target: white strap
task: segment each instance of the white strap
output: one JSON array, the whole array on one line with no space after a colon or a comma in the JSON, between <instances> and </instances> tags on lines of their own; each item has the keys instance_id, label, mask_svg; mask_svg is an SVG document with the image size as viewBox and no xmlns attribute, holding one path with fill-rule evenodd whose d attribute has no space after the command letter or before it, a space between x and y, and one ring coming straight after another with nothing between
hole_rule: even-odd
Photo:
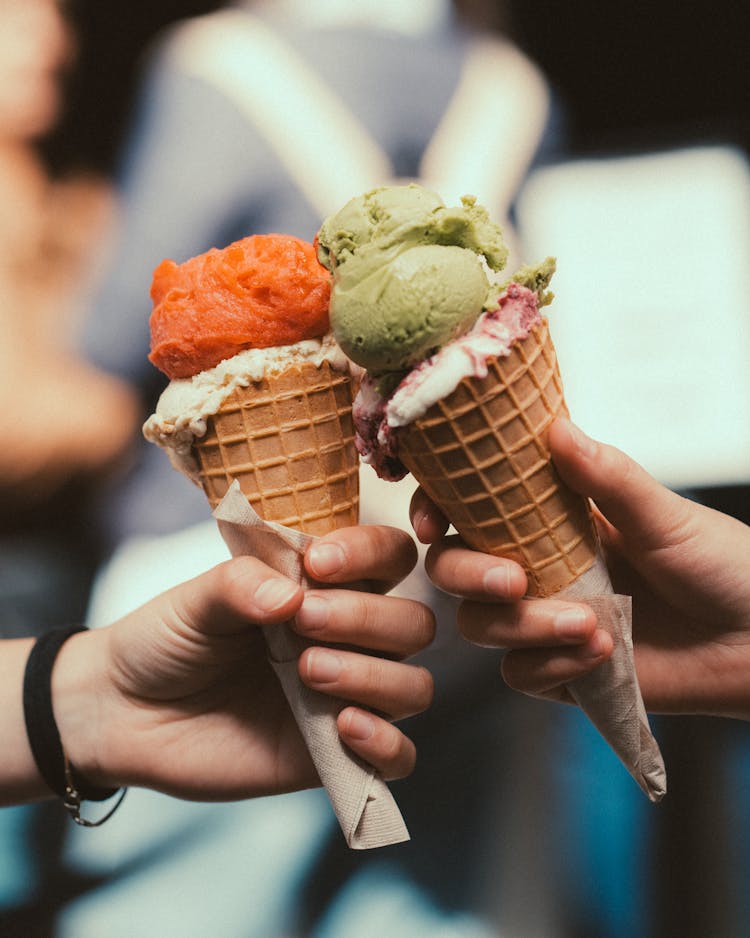
<instances>
[{"instance_id":1,"label":"white strap","mask_svg":"<svg viewBox=\"0 0 750 938\"><path fill-rule=\"evenodd\" d=\"M307 29L317 29L322 26L374 28L417 37L447 20L451 14L450 0L380 0L245 0L245 6L261 12L267 9L274 15L283 17Z\"/></svg>"},{"instance_id":2,"label":"white strap","mask_svg":"<svg viewBox=\"0 0 750 938\"><path fill-rule=\"evenodd\" d=\"M394 180L390 158L327 84L263 22L245 12L228 9L189 21L177 34L170 52L183 71L218 87L258 129L321 219L336 210L354 195ZM457 89L423 158L418 179L451 203L470 192L498 218L504 218L537 148L547 118L549 99L546 82L537 68L509 42L487 38L476 42L469 52Z\"/></svg>"},{"instance_id":3,"label":"white strap","mask_svg":"<svg viewBox=\"0 0 750 938\"><path fill-rule=\"evenodd\" d=\"M513 45L502 40L486 39L477 42L470 51L457 89L444 116L423 157L420 175L425 184L439 193L449 203L457 201L461 195L472 193L498 218L505 218L538 147L547 119L549 108L549 94L546 81L535 65Z\"/></svg>"},{"instance_id":4,"label":"white strap","mask_svg":"<svg viewBox=\"0 0 750 938\"><path fill-rule=\"evenodd\" d=\"M183 71L200 78L219 88L253 124L268 142L292 178L322 219L336 210L353 196L392 177L392 165L383 151L320 78L262 22L242 11L228 9L189 21L177 34L170 52Z\"/></svg>"}]
</instances>

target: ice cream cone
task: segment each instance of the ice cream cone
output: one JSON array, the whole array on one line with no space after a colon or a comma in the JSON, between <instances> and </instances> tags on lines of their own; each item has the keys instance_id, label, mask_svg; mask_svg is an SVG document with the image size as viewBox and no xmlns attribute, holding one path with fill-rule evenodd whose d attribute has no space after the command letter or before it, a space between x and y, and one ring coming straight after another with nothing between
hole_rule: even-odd
<instances>
[{"instance_id":1,"label":"ice cream cone","mask_svg":"<svg viewBox=\"0 0 750 938\"><path fill-rule=\"evenodd\" d=\"M359 503L358 459L351 416L352 394L350 374L334 370L325 360L319 367L308 363L297 365L231 392L215 415L208 419L206 435L194 442L193 449L199 464L199 480L213 509L218 504L236 479L244 494L260 517L312 535L322 535L337 528L357 524Z\"/></svg>"},{"instance_id":2,"label":"ice cream cone","mask_svg":"<svg viewBox=\"0 0 750 938\"><path fill-rule=\"evenodd\" d=\"M399 431L399 457L471 548L516 560L527 572L530 595L547 596L566 588L595 564L597 541L587 500L566 487L551 462L545 431L558 414L567 414L557 360L545 319L523 340L513 346L508 356L488 359L486 378L465 377L450 395L433 405L427 413Z\"/></svg>"},{"instance_id":3,"label":"ice cream cone","mask_svg":"<svg viewBox=\"0 0 750 938\"><path fill-rule=\"evenodd\" d=\"M629 597L615 596L600 552L588 501L565 486L552 465L546 431L556 415L567 415L558 365L545 319L525 339L515 344L508 356L488 359L486 378L466 377L451 394L431 407L425 415L399 431L399 457L471 548L517 560L527 572L529 595L548 596L564 592L566 598L587 602L594 608L600 627L609 630L614 644L613 656L594 673L569 683L568 690L604 736L650 799L658 802L666 790L664 763L650 729L634 670Z\"/></svg>"}]
</instances>

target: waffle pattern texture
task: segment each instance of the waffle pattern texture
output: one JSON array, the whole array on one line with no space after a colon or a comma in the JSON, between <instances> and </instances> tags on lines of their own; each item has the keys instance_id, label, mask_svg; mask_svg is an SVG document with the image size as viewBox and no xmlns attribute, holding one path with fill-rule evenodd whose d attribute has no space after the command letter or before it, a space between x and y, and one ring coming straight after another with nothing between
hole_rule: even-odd
<instances>
[{"instance_id":1,"label":"waffle pattern texture","mask_svg":"<svg viewBox=\"0 0 750 938\"><path fill-rule=\"evenodd\" d=\"M471 548L516 560L527 572L530 595L549 596L565 588L593 565L598 545L587 500L564 485L552 464L545 434L554 417L567 414L559 370L547 323L545 319L525 339L514 346L508 356L490 359L486 378L465 378L449 396L432 406L424 416L403 429L399 442L399 457Z\"/></svg>"},{"instance_id":2,"label":"waffle pattern texture","mask_svg":"<svg viewBox=\"0 0 750 938\"><path fill-rule=\"evenodd\" d=\"M200 467L200 480L212 508L222 500L233 480L237 480L248 501L262 518L312 535L321 535L340 527L357 524L359 505L358 456L354 445L351 376L334 370L325 361L320 367L310 364L298 365L230 393L218 413L209 419L206 435L193 445Z\"/></svg>"}]
</instances>

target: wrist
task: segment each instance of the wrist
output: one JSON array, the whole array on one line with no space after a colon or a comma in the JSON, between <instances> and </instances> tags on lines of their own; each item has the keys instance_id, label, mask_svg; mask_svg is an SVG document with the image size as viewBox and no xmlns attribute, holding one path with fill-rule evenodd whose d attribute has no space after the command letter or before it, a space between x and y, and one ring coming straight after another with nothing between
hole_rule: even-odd
<instances>
[{"instance_id":1,"label":"wrist","mask_svg":"<svg viewBox=\"0 0 750 938\"><path fill-rule=\"evenodd\" d=\"M90 785L100 788L116 788L121 784L107 758L108 663L107 648L108 642L107 629L80 632L67 640L59 652L52 671L51 684L53 710L63 750L78 776Z\"/></svg>"}]
</instances>

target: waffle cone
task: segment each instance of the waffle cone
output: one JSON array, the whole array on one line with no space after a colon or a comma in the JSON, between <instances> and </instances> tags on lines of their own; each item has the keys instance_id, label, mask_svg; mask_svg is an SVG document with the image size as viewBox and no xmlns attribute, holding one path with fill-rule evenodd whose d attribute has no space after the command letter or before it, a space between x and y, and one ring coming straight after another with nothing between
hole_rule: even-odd
<instances>
[{"instance_id":1,"label":"waffle cone","mask_svg":"<svg viewBox=\"0 0 750 938\"><path fill-rule=\"evenodd\" d=\"M547 429L556 416L567 414L557 360L545 319L525 339L514 346L508 356L489 359L486 378L465 377L449 396L433 405L425 415L399 431L399 457L472 549L514 559L524 567L529 581L529 595L549 596L567 587L594 564L598 544L587 500L564 485L552 464L547 441Z\"/></svg>"},{"instance_id":2,"label":"waffle cone","mask_svg":"<svg viewBox=\"0 0 750 938\"><path fill-rule=\"evenodd\" d=\"M207 433L193 444L194 454L199 464L199 480L213 509L220 502L235 479L243 493L260 517L309 534L320 535L358 522L359 495L358 462L351 415L352 392L350 375L333 370L326 361L320 367L306 363L235 390L226 398L218 412L207 421Z\"/></svg>"}]
</instances>

